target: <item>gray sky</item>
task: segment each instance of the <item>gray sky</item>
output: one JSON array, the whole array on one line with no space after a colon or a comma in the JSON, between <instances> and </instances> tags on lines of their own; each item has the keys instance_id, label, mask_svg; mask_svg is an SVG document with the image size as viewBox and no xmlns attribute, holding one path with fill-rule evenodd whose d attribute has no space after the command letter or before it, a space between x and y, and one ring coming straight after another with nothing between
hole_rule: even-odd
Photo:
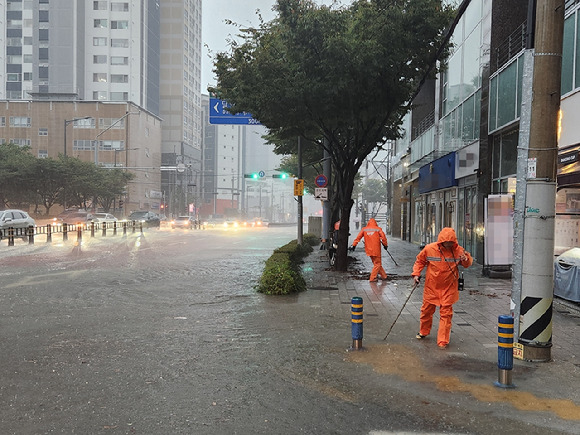
<instances>
[{"instance_id":1,"label":"gray sky","mask_svg":"<svg viewBox=\"0 0 580 435\"><path fill-rule=\"evenodd\" d=\"M213 58L216 53L227 50L227 39L236 34L236 27L226 24L224 20L231 20L243 26L259 26L259 20L255 10L259 10L265 22L272 20L275 16L272 10L275 0L203 0L202 9L202 61L201 92L206 94L208 84L215 84L212 69ZM334 0L315 0L319 4L332 4ZM350 0L339 0L338 3L349 4Z\"/></svg>"},{"instance_id":2,"label":"gray sky","mask_svg":"<svg viewBox=\"0 0 580 435\"><path fill-rule=\"evenodd\" d=\"M272 10L275 0L203 0L202 11L202 65L201 90L203 94L207 93L207 84L216 84L212 71L212 66L213 58L216 53L227 50L227 39L231 36L235 36L236 32L236 27L226 24L225 20L231 20L244 26L257 26L259 22L256 10L259 10L265 21L269 21L274 18L274 14Z\"/></svg>"}]
</instances>

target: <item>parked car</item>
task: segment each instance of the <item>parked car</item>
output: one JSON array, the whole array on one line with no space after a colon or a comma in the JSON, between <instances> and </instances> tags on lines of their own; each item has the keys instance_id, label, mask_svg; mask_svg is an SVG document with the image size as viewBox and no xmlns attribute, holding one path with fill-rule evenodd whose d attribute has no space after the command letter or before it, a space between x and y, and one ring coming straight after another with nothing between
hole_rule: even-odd
<instances>
[{"instance_id":1,"label":"parked car","mask_svg":"<svg viewBox=\"0 0 580 435\"><path fill-rule=\"evenodd\" d=\"M70 209L64 211L57 216L53 220L54 223L62 223L73 224L90 222L93 218L93 215L87 211L82 209Z\"/></svg>"},{"instance_id":2,"label":"parked car","mask_svg":"<svg viewBox=\"0 0 580 435\"><path fill-rule=\"evenodd\" d=\"M16 228L15 236L27 236L23 229L31 226L35 226L35 220L29 216L27 212L15 209L10 209L6 210L0 211L0 239L7 236L7 228Z\"/></svg>"},{"instance_id":3,"label":"parked car","mask_svg":"<svg viewBox=\"0 0 580 435\"><path fill-rule=\"evenodd\" d=\"M92 220L99 223L106 222L108 223L117 222L118 219L113 215L109 213L94 213L93 216Z\"/></svg>"},{"instance_id":4,"label":"parked car","mask_svg":"<svg viewBox=\"0 0 580 435\"><path fill-rule=\"evenodd\" d=\"M171 228L184 228L193 229L195 222L194 218L190 216L179 216L171 221Z\"/></svg>"},{"instance_id":5,"label":"parked car","mask_svg":"<svg viewBox=\"0 0 580 435\"><path fill-rule=\"evenodd\" d=\"M149 227L160 227L160 220L159 216L155 213L148 211L134 211L129 215L127 219L131 221L141 222L144 226Z\"/></svg>"}]
</instances>

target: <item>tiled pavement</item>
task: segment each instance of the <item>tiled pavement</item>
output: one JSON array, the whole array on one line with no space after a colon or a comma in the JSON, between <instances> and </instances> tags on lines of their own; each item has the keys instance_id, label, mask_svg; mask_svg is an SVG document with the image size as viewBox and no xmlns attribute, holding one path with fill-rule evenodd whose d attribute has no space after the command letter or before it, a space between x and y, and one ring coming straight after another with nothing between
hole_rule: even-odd
<instances>
[{"instance_id":1,"label":"tiled pavement","mask_svg":"<svg viewBox=\"0 0 580 435\"><path fill-rule=\"evenodd\" d=\"M315 306L334 306L350 323L350 304L353 296L362 297L364 310L364 333L363 346L386 344L403 344L412 348L427 367L441 363L442 359L456 357L468 365L457 374L470 377L470 368L477 371L488 370L486 376L493 381L497 380L497 331L498 315L510 314L511 279L493 279L482 276L482 266L475 263L472 267L464 270L465 290L461 293L459 302L455 304L451 338L449 348L443 351L437 348L435 337L439 317L435 315L432 333L427 339L419 341L414 338L419 326L419 318L424 278L409 298L413 284L410 276L415 257L419 251L418 246L393 238L389 238L389 251L397 263L398 267L385 252L382 258L383 264L389 276L387 280L369 284L368 277L372 264L362 248L348 255L355 259L347 273L341 273L330 270L325 251L316 250L307 258L305 276L309 290L300 295L300 301ZM570 399L580 407L580 311L579 305L555 298L553 316L553 338L550 362L530 362L514 359L513 381L517 388L542 397L552 397L558 399ZM383 339L394 322L387 341Z\"/></svg>"}]
</instances>

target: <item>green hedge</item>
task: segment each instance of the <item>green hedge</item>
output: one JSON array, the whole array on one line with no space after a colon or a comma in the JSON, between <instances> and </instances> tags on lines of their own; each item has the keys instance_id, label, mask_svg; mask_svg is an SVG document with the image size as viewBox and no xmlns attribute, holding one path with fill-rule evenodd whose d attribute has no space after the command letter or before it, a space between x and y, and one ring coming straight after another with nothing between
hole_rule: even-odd
<instances>
[{"instance_id":1,"label":"green hedge","mask_svg":"<svg viewBox=\"0 0 580 435\"><path fill-rule=\"evenodd\" d=\"M319 239L314 234L305 234L303 237L303 245L298 245L297 240L292 241L285 245L276 249L271 257L266 261L264 270L257 287L258 292L270 295L284 295L299 292L306 290L306 284L304 279L301 274L301 270L300 266L304 257L305 257L314 249L311 247L319 243Z\"/></svg>"}]
</instances>

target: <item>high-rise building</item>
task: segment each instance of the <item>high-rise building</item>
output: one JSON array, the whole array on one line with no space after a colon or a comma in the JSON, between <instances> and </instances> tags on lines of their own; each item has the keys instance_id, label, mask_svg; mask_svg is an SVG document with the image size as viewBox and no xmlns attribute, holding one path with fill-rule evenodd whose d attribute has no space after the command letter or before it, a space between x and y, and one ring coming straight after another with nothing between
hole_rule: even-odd
<instances>
[{"instance_id":1,"label":"high-rise building","mask_svg":"<svg viewBox=\"0 0 580 435\"><path fill-rule=\"evenodd\" d=\"M162 189L166 198L170 198L168 212L175 215L195 211L200 205L195 203L200 200L201 147L202 141L200 81L201 77L201 50L202 0L165 0L160 2L161 12L161 48L160 71L161 77L160 100L160 115L163 120L162 145L162 163L169 168L179 167L179 170L164 170L162 176ZM183 210L186 204L190 210Z\"/></svg>"},{"instance_id":2,"label":"high-rise building","mask_svg":"<svg viewBox=\"0 0 580 435\"><path fill-rule=\"evenodd\" d=\"M5 22L5 29L0 35L0 46L6 49L0 51L0 99L17 100L21 99L123 101L129 101L159 116L159 66L160 10L158 1L130 2L104 0L98 1L45 0L33 1L9 0L0 4L0 21Z\"/></svg>"}]
</instances>

